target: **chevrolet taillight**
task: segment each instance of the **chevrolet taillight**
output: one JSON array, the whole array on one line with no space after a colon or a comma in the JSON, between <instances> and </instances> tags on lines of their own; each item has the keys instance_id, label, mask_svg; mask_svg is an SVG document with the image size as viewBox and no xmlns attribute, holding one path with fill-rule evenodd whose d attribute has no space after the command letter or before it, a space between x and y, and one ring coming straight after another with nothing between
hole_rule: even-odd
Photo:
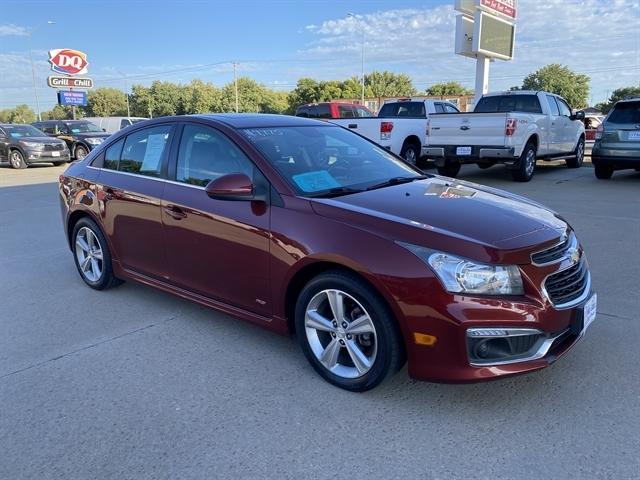
<instances>
[{"instance_id":1,"label":"chevrolet taillight","mask_svg":"<svg viewBox=\"0 0 640 480\"><path fill-rule=\"evenodd\" d=\"M517 126L517 120L512 118L508 118L506 119L505 130L505 135L508 136L513 136L516 130Z\"/></svg>"},{"instance_id":2,"label":"chevrolet taillight","mask_svg":"<svg viewBox=\"0 0 640 480\"><path fill-rule=\"evenodd\" d=\"M604 132L604 128L603 124L600 124L597 128L595 134L595 140L600 140L603 136Z\"/></svg>"},{"instance_id":3,"label":"chevrolet taillight","mask_svg":"<svg viewBox=\"0 0 640 480\"><path fill-rule=\"evenodd\" d=\"M380 125L380 140L389 140L391 137L391 133L393 129L393 122L387 122L383 121Z\"/></svg>"}]
</instances>

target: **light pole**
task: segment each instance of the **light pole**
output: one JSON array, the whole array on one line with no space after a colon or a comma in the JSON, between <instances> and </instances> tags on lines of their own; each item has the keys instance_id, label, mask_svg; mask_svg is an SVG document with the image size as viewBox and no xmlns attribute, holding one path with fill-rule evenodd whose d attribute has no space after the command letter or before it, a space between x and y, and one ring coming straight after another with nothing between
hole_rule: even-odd
<instances>
[{"instance_id":1,"label":"light pole","mask_svg":"<svg viewBox=\"0 0 640 480\"><path fill-rule=\"evenodd\" d=\"M56 23L53 21L47 21L47 22L36 26L27 30L28 43L30 63L31 65L33 86L37 112L38 120L41 121L41 113L39 104L39 100L37 91L37 87L35 67L33 60L32 47L32 35L37 29L46 24L51 25Z\"/></svg>"},{"instance_id":2,"label":"light pole","mask_svg":"<svg viewBox=\"0 0 640 480\"><path fill-rule=\"evenodd\" d=\"M116 71L117 73L121 75L124 79L125 89L125 96L127 108L127 117L131 117L128 88L128 80L127 75L117 70Z\"/></svg>"},{"instance_id":3,"label":"light pole","mask_svg":"<svg viewBox=\"0 0 640 480\"><path fill-rule=\"evenodd\" d=\"M364 22L362 25L362 34L361 57L361 83L362 87L361 94L361 103L364 107L365 99L365 78L364 69L365 47L365 33ZM347 17L356 19L359 17L353 13L348 13Z\"/></svg>"}]
</instances>

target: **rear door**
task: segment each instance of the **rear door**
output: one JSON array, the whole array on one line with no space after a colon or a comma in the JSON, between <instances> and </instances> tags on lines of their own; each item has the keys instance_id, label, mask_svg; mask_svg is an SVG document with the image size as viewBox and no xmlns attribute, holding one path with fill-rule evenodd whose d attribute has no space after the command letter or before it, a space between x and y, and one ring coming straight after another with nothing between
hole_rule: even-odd
<instances>
[{"instance_id":1,"label":"rear door","mask_svg":"<svg viewBox=\"0 0 640 480\"><path fill-rule=\"evenodd\" d=\"M261 174L241 149L222 132L210 126L197 123L186 123L183 128L176 158L172 163L170 177L162 201L162 217L170 280L173 284L194 293L266 316L271 314L269 271L270 206L263 202L215 200L206 195L204 188L209 181L229 173L245 173L256 181Z\"/></svg>"},{"instance_id":2,"label":"rear door","mask_svg":"<svg viewBox=\"0 0 640 480\"><path fill-rule=\"evenodd\" d=\"M98 178L98 197L102 202L103 223L111 240L117 257L123 268L141 274L163 280L167 279L167 268L163 242L160 204L165 185L166 163L175 127L175 123L165 123L137 130L106 149L102 169Z\"/></svg>"},{"instance_id":3,"label":"rear door","mask_svg":"<svg viewBox=\"0 0 640 480\"><path fill-rule=\"evenodd\" d=\"M630 101L618 103L605 122L602 142L603 146L609 149L614 149L618 148L623 149L638 148L640 157L640 101Z\"/></svg>"}]
</instances>

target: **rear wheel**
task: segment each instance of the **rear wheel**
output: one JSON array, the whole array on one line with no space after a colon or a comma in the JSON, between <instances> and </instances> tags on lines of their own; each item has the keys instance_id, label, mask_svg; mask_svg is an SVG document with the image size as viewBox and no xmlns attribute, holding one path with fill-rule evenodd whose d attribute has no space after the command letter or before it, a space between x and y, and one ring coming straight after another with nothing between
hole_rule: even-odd
<instances>
[{"instance_id":1,"label":"rear wheel","mask_svg":"<svg viewBox=\"0 0 640 480\"><path fill-rule=\"evenodd\" d=\"M79 273L84 282L92 288L98 290L102 290L110 288L122 282L114 276L112 268L111 257L107 242L102 232L95 222L87 217L83 217L75 224L72 236L72 245L75 263Z\"/></svg>"},{"instance_id":2,"label":"rear wheel","mask_svg":"<svg viewBox=\"0 0 640 480\"><path fill-rule=\"evenodd\" d=\"M457 176L461 168L461 164L456 162L456 163L452 162L448 162L443 166L438 166L437 169L438 173L441 175L453 178Z\"/></svg>"},{"instance_id":3,"label":"rear wheel","mask_svg":"<svg viewBox=\"0 0 640 480\"><path fill-rule=\"evenodd\" d=\"M64 161L56 161L58 162L53 162L53 165L56 166L60 166L65 164L66 163L68 162Z\"/></svg>"},{"instance_id":4,"label":"rear wheel","mask_svg":"<svg viewBox=\"0 0 640 480\"><path fill-rule=\"evenodd\" d=\"M420 148L418 144L412 143L405 143L401 150L400 155L405 161L411 165L416 167L421 168L420 155Z\"/></svg>"},{"instance_id":5,"label":"rear wheel","mask_svg":"<svg viewBox=\"0 0 640 480\"><path fill-rule=\"evenodd\" d=\"M19 150L12 150L10 153L10 162L11 166L15 169L24 169L28 166L22 154Z\"/></svg>"},{"instance_id":6,"label":"rear wheel","mask_svg":"<svg viewBox=\"0 0 640 480\"><path fill-rule=\"evenodd\" d=\"M478 163L477 166L481 169L487 169L494 165L491 163Z\"/></svg>"},{"instance_id":7,"label":"rear wheel","mask_svg":"<svg viewBox=\"0 0 640 480\"><path fill-rule=\"evenodd\" d=\"M568 168L577 168L581 167L583 163L584 157L585 142L583 138L580 138L576 147L573 158L566 159L566 163Z\"/></svg>"},{"instance_id":8,"label":"rear wheel","mask_svg":"<svg viewBox=\"0 0 640 480\"><path fill-rule=\"evenodd\" d=\"M596 178L601 179L610 179L612 176L614 171L613 167L612 167L608 165L603 165L598 164L594 165L594 170Z\"/></svg>"},{"instance_id":9,"label":"rear wheel","mask_svg":"<svg viewBox=\"0 0 640 480\"><path fill-rule=\"evenodd\" d=\"M81 160L85 158L88 153L88 151L84 146L80 145L79 145L77 146L76 146L74 155L76 159L77 160Z\"/></svg>"},{"instance_id":10,"label":"rear wheel","mask_svg":"<svg viewBox=\"0 0 640 480\"><path fill-rule=\"evenodd\" d=\"M511 171L513 179L520 182L526 182L530 181L534 174L536 163L536 148L534 144L530 142L525 147L518 162L518 166L513 170Z\"/></svg>"},{"instance_id":11,"label":"rear wheel","mask_svg":"<svg viewBox=\"0 0 640 480\"><path fill-rule=\"evenodd\" d=\"M298 340L305 356L314 369L326 380L336 386L351 391L367 391L380 384L388 375L400 369L404 362L404 352L401 338L392 313L374 289L360 278L347 272L333 271L321 275L310 281L301 292L296 303L295 322Z\"/></svg>"}]
</instances>

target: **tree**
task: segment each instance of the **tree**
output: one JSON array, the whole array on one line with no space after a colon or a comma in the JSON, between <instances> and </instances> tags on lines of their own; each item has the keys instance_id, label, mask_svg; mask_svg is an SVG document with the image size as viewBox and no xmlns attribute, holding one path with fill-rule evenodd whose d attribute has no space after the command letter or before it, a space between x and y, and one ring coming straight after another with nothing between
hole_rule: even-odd
<instances>
[{"instance_id":1,"label":"tree","mask_svg":"<svg viewBox=\"0 0 640 480\"><path fill-rule=\"evenodd\" d=\"M153 101L150 88L145 87L141 85L132 85L132 92L130 96L130 108L133 116L153 118Z\"/></svg>"},{"instance_id":2,"label":"tree","mask_svg":"<svg viewBox=\"0 0 640 480\"><path fill-rule=\"evenodd\" d=\"M298 80L295 90L290 92L288 101L289 105L289 112L293 113L298 106L319 101L319 84L315 79L309 78L302 78Z\"/></svg>"},{"instance_id":3,"label":"tree","mask_svg":"<svg viewBox=\"0 0 640 480\"><path fill-rule=\"evenodd\" d=\"M380 72L375 71L365 76L365 82L368 92L365 92L367 96L380 97L386 97L409 96L415 95L416 91L409 76L405 74L397 74L387 71Z\"/></svg>"},{"instance_id":4,"label":"tree","mask_svg":"<svg viewBox=\"0 0 640 480\"><path fill-rule=\"evenodd\" d=\"M154 81L150 87L150 91L153 114L153 116L165 116L176 115L180 110L182 101L181 88L180 86L174 83L170 82Z\"/></svg>"},{"instance_id":5,"label":"tree","mask_svg":"<svg viewBox=\"0 0 640 480\"><path fill-rule=\"evenodd\" d=\"M82 108L83 113L87 116L94 117L127 116L126 100L126 96L124 92L115 88L98 88L94 90L90 90L87 96L87 106Z\"/></svg>"},{"instance_id":6,"label":"tree","mask_svg":"<svg viewBox=\"0 0 640 480\"><path fill-rule=\"evenodd\" d=\"M5 123L32 123L37 119L36 115L33 111L29 106L25 104L21 104L11 109L7 109L0 111L0 122Z\"/></svg>"},{"instance_id":7,"label":"tree","mask_svg":"<svg viewBox=\"0 0 640 480\"><path fill-rule=\"evenodd\" d=\"M426 94L430 96L460 96L471 95L473 94L473 90L468 89L459 83L454 81L447 82L437 83L431 86L426 90Z\"/></svg>"},{"instance_id":8,"label":"tree","mask_svg":"<svg viewBox=\"0 0 640 480\"><path fill-rule=\"evenodd\" d=\"M355 76L354 76L342 82L342 98L347 99L354 99L361 98L362 92L362 88L361 79ZM365 96L369 96L367 91L366 84L365 87Z\"/></svg>"},{"instance_id":9,"label":"tree","mask_svg":"<svg viewBox=\"0 0 640 480\"><path fill-rule=\"evenodd\" d=\"M238 89L238 104L240 112L265 113L282 113L276 110L279 108L276 93L268 89L254 80L247 77L241 77L237 79ZM222 92L222 111L235 112L235 86L234 82L230 82L223 87Z\"/></svg>"},{"instance_id":10,"label":"tree","mask_svg":"<svg viewBox=\"0 0 640 480\"><path fill-rule=\"evenodd\" d=\"M588 105L589 85L590 78L586 75L575 73L567 67L559 64L550 64L529 75L524 79L522 87L525 90L541 90L551 92L561 96L567 101L572 108L577 109L586 107Z\"/></svg>"},{"instance_id":11,"label":"tree","mask_svg":"<svg viewBox=\"0 0 640 480\"><path fill-rule=\"evenodd\" d=\"M55 105L51 110L43 112L41 115L43 120L61 120L72 119L73 117L72 107L68 106Z\"/></svg>"},{"instance_id":12,"label":"tree","mask_svg":"<svg viewBox=\"0 0 640 480\"><path fill-rule=\"evenodd\" d=\"M211 83L206 83L200 80L194 80L189 84L182 88L182 104L180 110L181 114L205 113L221 111L222 92Z\"/></svg>"},{"instance_id":13,"label":"tree","mask_svg":"<svg viewBox=\"0 0 640 480\"><path fill-rule=\"evenodd\" d=\"M596 107L599 110L604 113L608 113L615 104L617 102L629 98L633 98L640 97L640 87L632 87L625 87L614 90L608 100L604 102L597 104Z\"/></svg>"}]
</instances>

